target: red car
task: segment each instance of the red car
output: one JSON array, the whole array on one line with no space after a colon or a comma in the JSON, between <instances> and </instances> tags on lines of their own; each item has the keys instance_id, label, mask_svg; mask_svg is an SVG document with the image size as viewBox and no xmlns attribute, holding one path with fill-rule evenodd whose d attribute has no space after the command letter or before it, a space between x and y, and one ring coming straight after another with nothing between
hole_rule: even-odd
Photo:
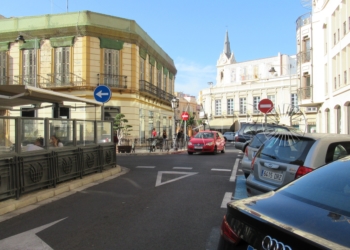
<instances>
[{"instance_id":1,"label":"red car","mask_svg":"<svg viewBox=\"0 0 350 250\"><path fill-rule=\"evenodd\" d=\"M192 155L192 154L197 152L200 153L211 153L215 154L219 151L221 151L221 153L225 153L225 139L221 133L217 131L199 131L195 136L191 138L187 145L187 148L188 154Z\"/></svg>"}]
</instances>

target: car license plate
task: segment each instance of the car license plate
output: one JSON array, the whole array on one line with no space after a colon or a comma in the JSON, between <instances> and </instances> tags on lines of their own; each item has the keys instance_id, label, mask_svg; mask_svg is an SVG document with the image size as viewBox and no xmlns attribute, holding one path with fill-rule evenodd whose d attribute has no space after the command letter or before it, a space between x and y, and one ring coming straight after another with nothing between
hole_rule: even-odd
<instances>
[{"instance_id":1,"label":"car license plate","mask_svg":"<svg viewBox=\"0 0 350 250\"><path fill-rule=\"evenodd\" d=\"M271 171L266 170L262 170L261 176L265 178L279 181L282 181L283 174L277 173L275 173Z\"/></svg>"},{"instance_id":2,"label":"car license plate","mask_svg":"<svg viewBox=\"0 0 350 250\"><path fill-rule=\"evenodd\" d=\"M202 149L202 146L196 146L193 148L198 149Z\"/></svg>"}]
</instances>

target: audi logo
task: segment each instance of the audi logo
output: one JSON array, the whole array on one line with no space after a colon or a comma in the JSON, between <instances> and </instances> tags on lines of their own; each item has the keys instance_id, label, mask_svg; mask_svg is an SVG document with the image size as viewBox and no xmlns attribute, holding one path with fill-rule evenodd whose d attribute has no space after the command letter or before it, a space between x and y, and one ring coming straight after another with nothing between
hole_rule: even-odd
<instances>
[{"instance_id":1,"label":"audi logo","mask_svg":"<svg viewBox=\"0 0 350 250\"><path fill-rule=\"evenodd\" d=\"M286 245L283 244L285 243L279 242L275 239L274 239L269 236L265 236L263 240L262 241L262 249L267 250L292 250L292 248L290 246Z\"/></svg>"}]
</instances>

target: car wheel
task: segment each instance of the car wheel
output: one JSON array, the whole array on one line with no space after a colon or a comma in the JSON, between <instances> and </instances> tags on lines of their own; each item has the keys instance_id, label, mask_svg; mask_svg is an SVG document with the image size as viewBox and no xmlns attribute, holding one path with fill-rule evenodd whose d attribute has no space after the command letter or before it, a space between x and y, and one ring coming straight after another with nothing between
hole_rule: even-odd
<instances>
[{"instance_id":1,"label":"car wheel","mask_svg":"<svg viewBox=\"0 0 350 250\"><path fill-rule=\"evenodd\" d=\"M188 154L191 155L193 155L193 152L189 152L188 150Z\"/></svg>"},{"instance_id":2,"label":"car wheel","mask_svg":"<svg viewBox=\"0 0 350 250\"><path fill-rule=\"evenodd\" d=\"M246 173L244 174L246 179L248 178L249 174Z\"/></svg>"},{"instance_id":3,"label":"car wheel","mask_svg":"<svg viewBox=\"0 0 350 250\"><path fill-rule=\"evenodd\" d=\"M221 153L225 153L225 145L221 151Z\"/></svg>"}]
</instances>

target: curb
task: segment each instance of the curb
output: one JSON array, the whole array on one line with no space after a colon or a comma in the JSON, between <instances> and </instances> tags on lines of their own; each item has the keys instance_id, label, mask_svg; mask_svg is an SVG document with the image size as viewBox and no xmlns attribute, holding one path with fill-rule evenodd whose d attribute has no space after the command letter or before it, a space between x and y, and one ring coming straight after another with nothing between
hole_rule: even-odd
<instances>
[{"instance_id":1,"label":"curb","mask_svg":"<svg viewBox=\"0 0 350 250\"><path fill-rule=\"evenodd\" d=\"M44 190L36 191L21 196L18 200L14 198L5 200L0 203L0 222L15 216L22 213L20 211L17 213L9 217L3 217L3 215L25 208L32 207L24 210L26 211L33 209L42 204L39 203L51 202L57 199L70 195L94 185L115 178L128 172L130 169L123 168L118 165L115 166L117 167L110 169L103 171L105 172L97 173L85 176L81 179L73 180L65 182L59 184L54 188Z\"/></svg>"}]
</instances>

